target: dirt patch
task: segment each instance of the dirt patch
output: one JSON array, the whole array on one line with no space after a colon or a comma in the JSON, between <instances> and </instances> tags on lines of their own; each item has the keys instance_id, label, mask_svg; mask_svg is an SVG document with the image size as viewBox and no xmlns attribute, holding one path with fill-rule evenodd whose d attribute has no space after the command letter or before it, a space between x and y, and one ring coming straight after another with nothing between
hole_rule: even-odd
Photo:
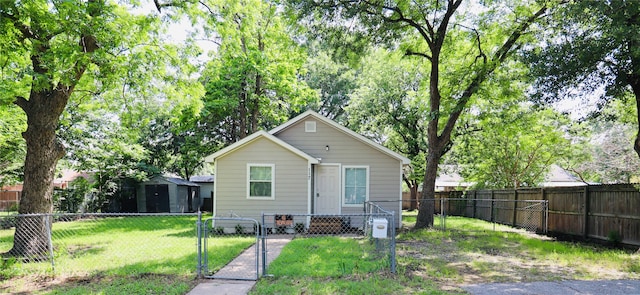
<instances>
[{"instance_id":1,"label":"dirt patch","mask_svg":"<svg viewBox=\"0 0 640 295\"><path fill-rule=\"evenodd\" d=\"M437 238L424 238L420 241L397 239L397 248L398 270L408 276L433 281L445 291L461 291L460 286L471 284L506 282L524 282L565 280L632 279L640 279L640 273L633 271L634 267L628 267L624 264L640 263L640 257L634 253L625 254L632 257L631 262L617 263L599 260L593 257L580 258L575 261L565 258L560 254L543 252L524 244L520 240L502 239L493 237L485 243L484 238L477 240L478 234L452 233L444 235L439 233L432 235ZM545 240L554 243L549 237L526 233L527 239ZM593 252L600 252L600 248L594 248Z\"/></svg>"},{"instance_id":2,"label":"dirt patch","mask_svg":"<svg viewBox=\"0 0 640 295\"><path fill-rule=\"evenodd\" d=\"M90 286L112 282L120 278L116 276L108 276L101 274L78 276L70 276L66 277L62 276L34 275L15 277L10 280L4 281L0 283L0 294L31 294L51 291L62 286L66 288L71 288L79 286ZM127 277L130 280L160 280L169 284L180 280L184 280L184 278L172 275L154 274L140 274ZM201 281L197 280L193 280L190 285L195 286Z\"/></svg>"}]
</instances>

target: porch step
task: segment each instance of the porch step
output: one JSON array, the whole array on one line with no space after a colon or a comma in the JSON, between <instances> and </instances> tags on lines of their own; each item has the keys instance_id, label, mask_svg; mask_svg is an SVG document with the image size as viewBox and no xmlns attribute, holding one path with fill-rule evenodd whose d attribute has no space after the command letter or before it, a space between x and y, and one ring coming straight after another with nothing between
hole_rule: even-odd
<instances>
[{"instance_id":1,"label":"porch step","mask_svg":"<svg viewBox=\"0 0 640 295\"><path fill-rule=\"evenodd\" d=\"M338 234L343 233L343 222L341 217L326 217L312 216L311 219L308 231L308 234Z\"/></svg>"}]
</instances>

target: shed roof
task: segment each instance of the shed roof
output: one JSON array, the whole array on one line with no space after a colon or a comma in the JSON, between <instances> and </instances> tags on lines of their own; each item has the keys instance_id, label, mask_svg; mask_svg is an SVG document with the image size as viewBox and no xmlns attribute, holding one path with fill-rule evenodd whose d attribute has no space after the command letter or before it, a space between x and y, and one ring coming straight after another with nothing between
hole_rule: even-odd
<instances>
[{"instance_id":1,"label":"shed roof","mask_svg":"<svg viewBox=\"0 0 640 295\"><path fill-rule=\"evenodd\" d=\"M215 180L215 176L213 175L197 175L195 176L191 176L189 180L189 181L194 182L214 182Z\"/></svg>"}]
</instances>

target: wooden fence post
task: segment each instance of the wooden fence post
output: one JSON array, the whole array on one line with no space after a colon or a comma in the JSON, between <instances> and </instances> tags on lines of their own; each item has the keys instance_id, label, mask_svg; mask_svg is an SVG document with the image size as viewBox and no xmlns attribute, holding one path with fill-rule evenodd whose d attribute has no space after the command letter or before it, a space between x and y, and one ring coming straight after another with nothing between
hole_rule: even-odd
<instances>
[{"instance_id":1,"label":"wooden fence post","mask_svg":"<svg viewBox=\"0 0 640 295\"><path fill-rule=\"evenodd\" d=\"M584 211L584 215L583 234L583 238L587 239L589 235L589 215L590 207L589 202L590 204L590 198L589 185L586 185L584 189L584 207L583 205Z\"/></svg>"},{"instance_id":2,"label":"wooden fence post","mask_svg":"<svg viewBox=\"0 0 640 295\"><path fill-rule=\"evenodd\" d=\"M474 191L473 198L473 207L472 218L476 218L476 214L477 200L477 191L474 190L473 193Z\"/></svg>"},{"instance_id":3,"label":"wooden fence post","mask_svg":"<svg viewBox=\"0 0 640 295\"><path fill-rule=\"evenodd\" d=\"M518 190L516 189L514 189L514 202L513 209L512 222L512 226L515 227L516 227L517 216L517 212Z\"/></svg>"},{"instance_id":4,"label":"wooden fence post","mask_svg":"<svg viewBox=\"0 0 640 295\"><path fill-rule=\"evenodd\" d=\"M547 224L547 216L546 211L547 213L549 209L548 206L549 203L547 201L547 206L542 206L543 211L541 212L541 216L540 221L541 219L540 228L545 234L547 231L547 226L544 225ZM541 194L541 199L542 201L546 201L547 199L544 188L540 188Z\"/></svg>"},{"instance_id":5,"label":"wooden fence post","mask_svg":"<svg viewBox=\"0 0 640 295\"><path fill-rule=\"evenodd\" d=\"M493 202L494 196L494 190L491 190L491 197L490 214L490 221L493 222L494 220L493 212L494 210L494 200Z\"/></svg>"}]
</instances>

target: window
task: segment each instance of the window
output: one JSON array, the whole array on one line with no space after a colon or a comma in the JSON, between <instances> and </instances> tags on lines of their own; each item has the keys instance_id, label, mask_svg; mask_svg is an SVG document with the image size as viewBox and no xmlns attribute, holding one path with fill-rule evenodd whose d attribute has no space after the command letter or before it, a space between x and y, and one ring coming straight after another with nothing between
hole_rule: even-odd
<instances>
[{"instance_id":1,"label":"window","mask_svg":"<svg viewBox=\"0 0 640 295\"><path fill-rule=\"evenodd\" d=\"M248 193L247 198L266 199L274 199L274 164L248 164L247 167L248 180L247 181Z\"/></svg>"},{"instance_id":2,"label":"window","mask_svg":"<svg viewBox=\"0 0 640 295\"><path fill-rule=\"evenodd\" d=\"M368 198L368 167L344 167L344 205L356 205L361 206Z\"/></svg>"}]
</instances>

